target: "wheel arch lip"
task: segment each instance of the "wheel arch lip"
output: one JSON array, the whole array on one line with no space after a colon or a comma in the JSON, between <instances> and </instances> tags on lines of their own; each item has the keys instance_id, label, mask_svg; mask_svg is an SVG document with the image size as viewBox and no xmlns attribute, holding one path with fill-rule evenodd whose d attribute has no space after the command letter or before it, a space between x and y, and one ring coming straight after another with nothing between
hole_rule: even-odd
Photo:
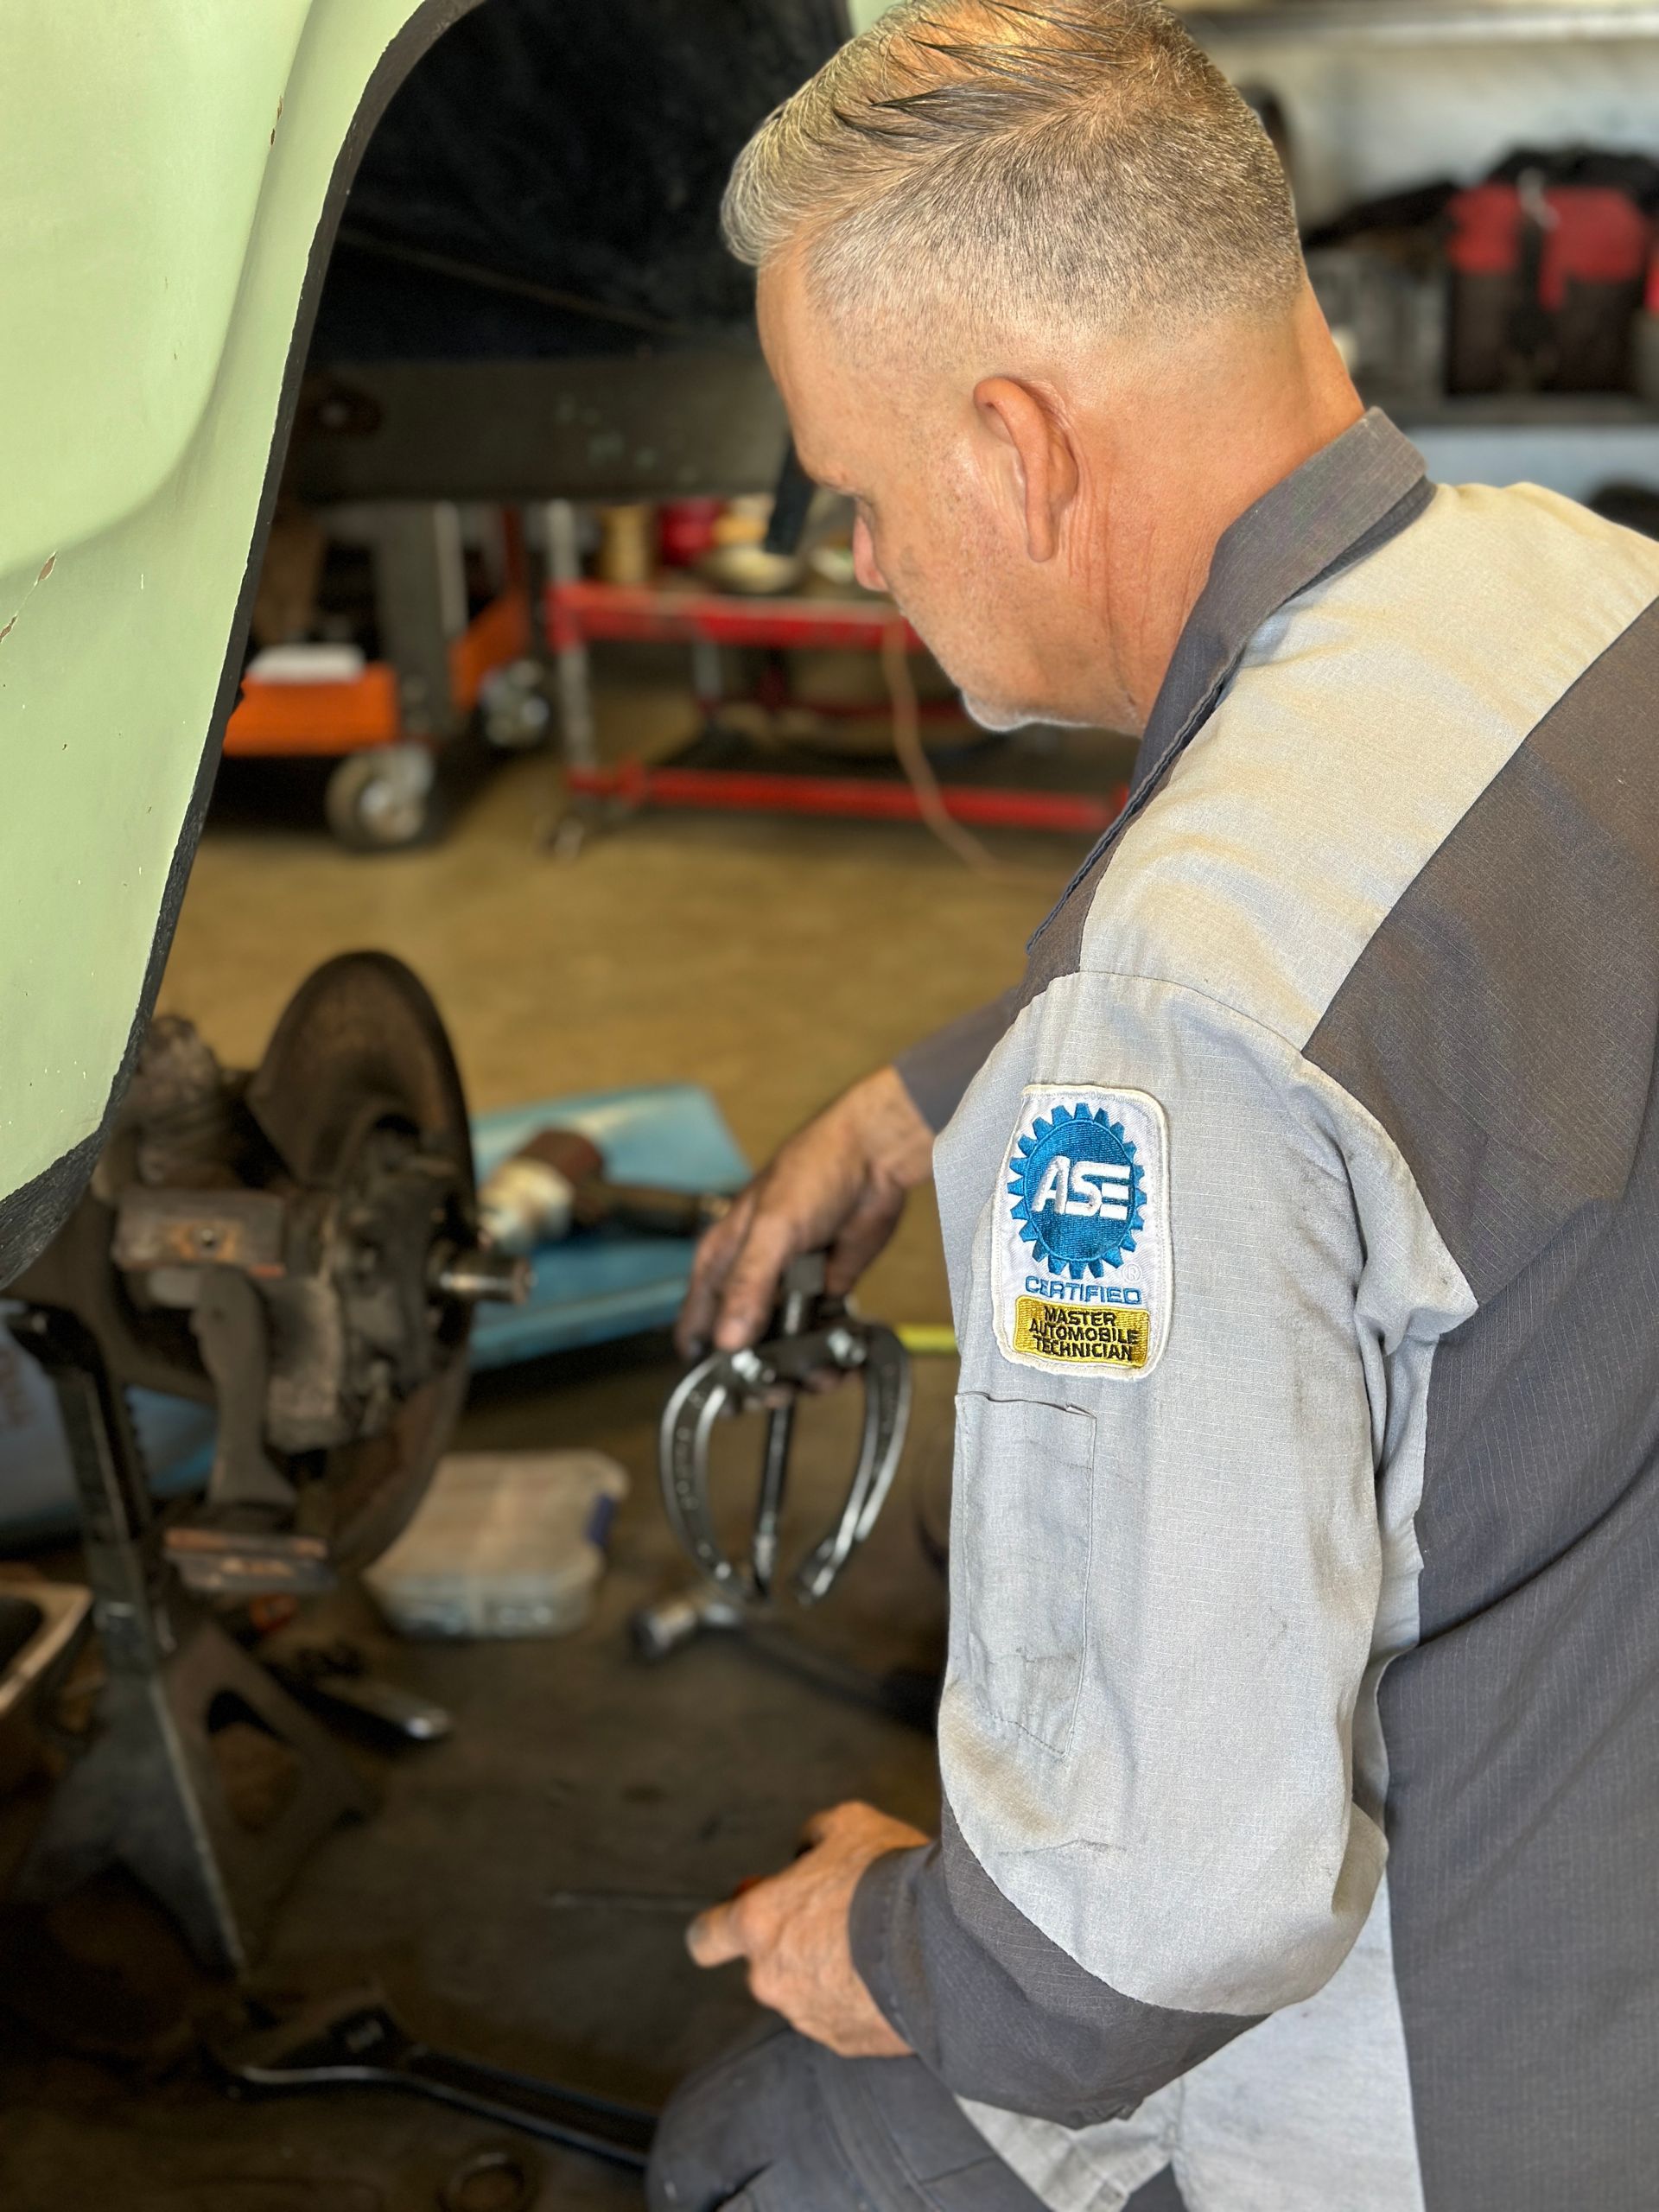
<instances>
[{"instance_id":1,"label":"wheel arch lip","mask_svg":"<svg viewBox=\"0 0 1659 2212\"><path fill-rule=\"evenodd\" d=\"M84 728L87 705L56 672L71 668L75 645L94 639L99 593L143 591L143 526L152 512L184 544L191 519L207 513L244 549L232 604L203 618L204 636L180 658L178 696L159 700L151 750L138 739L124 759L111 727L102 786L68 814L74 787L40 778L39 808L15 797L3 834L48 856L31 883L14 883L21 907L33 895L51 910L32 915L41 949L0 983L0 1034L9 1039L0 1066L0 1287L19 1274L49 1243L81 1196L123 1095L154 1008L238 688L251 609L322 284L347 194L369 137L399 85L439 38L482 0L387 0L385 36L336 141L296 287L284 276L287 310L272 279L261 289L257 264L281 168L267 170L219 372L221 380L239 334L256 347L265 340L237 326L276 316L281 364L276 378L250 371L243 404L271 406L270 435L249 454L233 452L226 427L210 419L226 394L216 386L207 413L162 491L106 534L49 558L19 618L0 639L0 714L22 708L3 742L33 741L48 771L57 766L54 709L66 731ZM79 1052L81 1086L42 1106L9 1149L7 1106L32 1087L30 999L49 1008L56 1022L50 1067L32 1058L46 1084L66 1052ZM73 892L94 869L93 891L111 890L101 915L117 957L100 962L98 946L77 933ZM137 823L160 805L168 816L154 832L161 892L142 890ZM343 19L361 0L315 0L303 34ZM45 596L54 569L75 577L79 595ZM78 1033L67 1007L80 992L89 1006ZM65 763L97 786L98 760ZM189 692L203 696L216 664L206 724ZM106 787L111 761L125 772L112 798ZM132 877L114 898L111 867ZM105 696L100 723L114 711Z\"/></svg>"}]
</instances>

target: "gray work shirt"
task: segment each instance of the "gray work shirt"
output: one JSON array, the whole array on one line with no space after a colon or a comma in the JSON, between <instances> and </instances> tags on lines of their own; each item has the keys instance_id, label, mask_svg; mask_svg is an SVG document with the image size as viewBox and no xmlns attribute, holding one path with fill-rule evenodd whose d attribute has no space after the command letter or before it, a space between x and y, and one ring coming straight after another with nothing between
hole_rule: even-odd
<instances>
[{"instance_id":1,"label":"gray work shirt","mask_svg":"<svg viewBox=\"0 0 1659 2212\"><path fill-rule=\"evenodd\" d=\"M878 1861L855 1899L854 1955L880 2005L1033 2189L1062 2212L1113 2207L1169 2162L1193 2212L1646 2212L1659 2198L1659 548L1541 490L1431 487L1410 444L1375 413L1261 500L1224 537L1151 721L1129 806L1034 941L1026 985L900 1064L941 1134L936 1170L962 1357L952 1532L950 1656L938 1728L946 1814L938 1847Z\"/></svg>"}]
</instances>

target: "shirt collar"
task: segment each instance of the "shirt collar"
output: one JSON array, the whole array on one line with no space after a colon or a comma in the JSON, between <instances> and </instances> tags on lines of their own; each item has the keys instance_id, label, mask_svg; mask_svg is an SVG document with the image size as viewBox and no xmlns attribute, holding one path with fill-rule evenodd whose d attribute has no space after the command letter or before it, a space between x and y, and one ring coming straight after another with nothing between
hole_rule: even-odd
<instances>
[{"instance_id":1,"label":"shirt collar","mask_svg":"<svg viewBox=\"0 0 1659 2212\"><path fill-rule=\"evenodd\" d=\"M1376 410L1270 489L1231 524L1217 543L1206 584L1185 626L1147 724L1130 788L1137 794L1154 780L1212 706L1262 623L1312 584L1363 557L1414 520L1433 497L1422 455L1382 410Z\"/></svg>"}]
</instances>

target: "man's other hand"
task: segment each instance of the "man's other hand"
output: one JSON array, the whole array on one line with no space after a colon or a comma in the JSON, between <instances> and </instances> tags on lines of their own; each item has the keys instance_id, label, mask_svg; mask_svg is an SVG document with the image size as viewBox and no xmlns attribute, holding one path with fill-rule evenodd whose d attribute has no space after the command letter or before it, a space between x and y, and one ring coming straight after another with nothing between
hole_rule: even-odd
<instances>
[{"instance_id":1,"label":"man's other hand","mask_svg":"<svg viewBox=\"0 0 1659 2212\"><path fill-rule=\"evenodd\" d=\"M700 1243L676 1334L682 1356L696 1358L709 1344L726 1352L759 1342L773 1312L782 1276L792 1259L829 1249L828 1291L843 1297L890 1239L909 1191L931 1173L933 1135L895 1069L887 1066L856 1084L791 1139Z\"/></svg>"},{"instance_id":2,"label":"man's other hand","mask_svg":"<svg viewBox=\"0 0 1659 2212\"><path fill-rule=\"evenodd\" d=\"M798 2031L844 2057L904 2056L910 2049L880 2012L852 1961L848 1924L852 1897L865 1870L877 1857L929 1842L921 1832L867 1805L853 1802L817 1815L804 1830L804 1853L783 1873L751 1885L732 1900L699 1915L687 1931L687 1945L696 1963L706 1968L747 1959L750 1990L759 2002L779 2012Z\"/></svg>"}]
</instances>

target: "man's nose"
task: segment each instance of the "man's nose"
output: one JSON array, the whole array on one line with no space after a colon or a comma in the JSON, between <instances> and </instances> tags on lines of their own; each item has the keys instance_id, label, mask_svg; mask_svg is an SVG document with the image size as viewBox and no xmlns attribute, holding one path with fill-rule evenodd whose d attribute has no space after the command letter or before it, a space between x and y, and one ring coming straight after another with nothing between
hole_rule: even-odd
<instances>
[{"instance_id":1,"label":"man's nose","mask_svg":"<svg viewBox=\"0 0 1659 2212\"><path fill-rule=\"evenodd\" d=\"M874 592L887 592L889 588L876 557L872 537L865 520L861 517L855 520L852 543L855 577L862 588Z\"/></svg>"}]
</instances>

